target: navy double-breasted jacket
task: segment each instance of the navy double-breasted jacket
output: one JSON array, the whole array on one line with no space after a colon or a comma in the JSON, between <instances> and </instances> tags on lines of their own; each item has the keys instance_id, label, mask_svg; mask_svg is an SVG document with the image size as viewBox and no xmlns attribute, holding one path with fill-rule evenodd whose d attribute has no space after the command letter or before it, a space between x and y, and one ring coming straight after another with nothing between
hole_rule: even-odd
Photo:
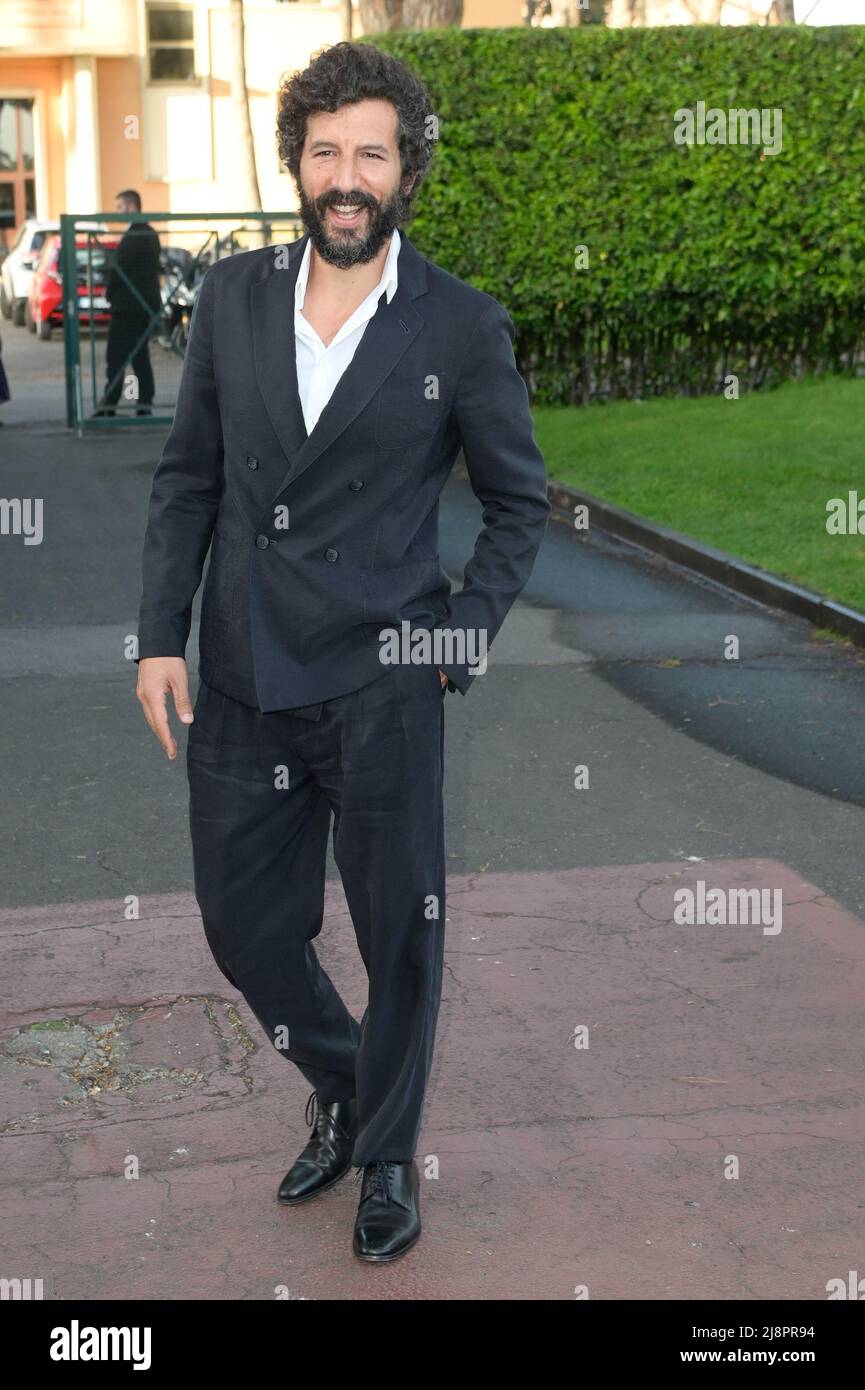
<instances>
[{"instance_id":1,"label":"navy double-breasted jacket","mask_svg":"<svg viewBox=\"0 0 865 1390\"><path fill-rule=\"evenodd\" d=\"M185 656L193 601L211 548L201 612L200 674L215 689L263 711L300 707L355 690L383 673L381 632L404 624L467 638L441 666L462 694L478 679L462 656L492 642L512 603L527 581L550 514L544 461L535 441L526 387L515 366L511 317L493 297L454 277L420 254L401 230L397 291L389 304L384 293L351 361L309 436L298 395L294 340L294 288L307 239L227 257L208 269L194 311L174 421L154 477L144 547L138 657ZM438 498L461 447L484 520L460 590L452 593L438 556Z\"/></svg>"}]
</instances>

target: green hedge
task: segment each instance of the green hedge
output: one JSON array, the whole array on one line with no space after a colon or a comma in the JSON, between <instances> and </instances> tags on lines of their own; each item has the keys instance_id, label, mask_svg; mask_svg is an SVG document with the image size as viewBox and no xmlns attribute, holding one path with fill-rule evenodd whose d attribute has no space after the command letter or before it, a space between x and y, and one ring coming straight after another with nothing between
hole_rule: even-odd
<instances>
[{"instance_id":1,"label":"green hedge","mask_svg":"<svg viewBox=\"0 0 865 1390\"><path fill-rule=\"evenodd\" d=\"M742 390L808 371L853 370L862 361L865 312L865 28L701 26L628 30L446 30L375 36L374 43L407 61L427 83L440 124L438 151L409 234L431 259L502 300L516 323L519 366L537 402L576 403L592 399L719 391L728 372L738 375ZM676 144L673 114L700 101L713 108L782 108L781 152L766 155L759 145ZM575 247L588 246L589 269L574 269Z\"/></svg>"}]
</instances>

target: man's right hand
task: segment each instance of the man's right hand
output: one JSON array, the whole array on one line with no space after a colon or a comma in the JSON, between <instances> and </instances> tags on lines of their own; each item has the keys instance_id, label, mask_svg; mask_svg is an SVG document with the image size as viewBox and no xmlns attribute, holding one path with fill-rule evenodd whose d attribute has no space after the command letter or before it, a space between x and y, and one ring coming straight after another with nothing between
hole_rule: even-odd
<instances>
[{"instance_id":1,"label":"man's right hand","mask_svg":"<svg viewBox=\"0 0 865 1390\"><path fill-rule=\"evenodd\" d=\"M159 740L170 760L175 760L177 753L177 744L169 728L166 696L171 691L178 717L185 724L193 723L193 713L189 695L187 666L184 657L152 657L139 660L137 696L142 705L147 722Z\"/></svg>"}]
</instances>

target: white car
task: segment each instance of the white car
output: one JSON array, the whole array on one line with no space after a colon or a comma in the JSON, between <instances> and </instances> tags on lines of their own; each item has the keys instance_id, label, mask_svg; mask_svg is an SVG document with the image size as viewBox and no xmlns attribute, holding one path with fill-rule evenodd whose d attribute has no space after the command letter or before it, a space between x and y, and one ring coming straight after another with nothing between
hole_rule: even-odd
<instances>
[{"instance_id":1,"label":"white car","mask_svg":"<svg viewBox=\"0 0 865 1390\"><path fill-rule=\"evenodd\" d=\"M46 222L31 218L23 223L0 269L0 310L4 318L10 319L18 326L25 325L25 312L35 266L46 238L60 230L58 222Z\"/></svg>"}]
</instances>

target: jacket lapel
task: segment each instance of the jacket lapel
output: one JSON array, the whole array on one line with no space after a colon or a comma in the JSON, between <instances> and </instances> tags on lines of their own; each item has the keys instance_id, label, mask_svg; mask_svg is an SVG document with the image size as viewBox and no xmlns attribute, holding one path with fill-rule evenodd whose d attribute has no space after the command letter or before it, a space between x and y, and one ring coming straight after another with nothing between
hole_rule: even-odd
<instances>
[{"instance_id":1,"label":"jacket lapel","mask_svg":"<svg viewBox=\"0 0 865 1390\"><path fill-rule=\"evenodd\" d=\"M375 395L425 324L413 301L426 292L426 270L423 258L400 229L401 246L398 261L398 288L389 304L383 291L377 310L368 322L354 357L342 375L311 434L307 435L297 384L294 321L295 287L308 236L290 245L288 268L271 270L269 276L253 285L251 303L256 378L270 419L285 454L291 462L276 495L292 483L339 437Z\"/></svg>"}]
</instances>

